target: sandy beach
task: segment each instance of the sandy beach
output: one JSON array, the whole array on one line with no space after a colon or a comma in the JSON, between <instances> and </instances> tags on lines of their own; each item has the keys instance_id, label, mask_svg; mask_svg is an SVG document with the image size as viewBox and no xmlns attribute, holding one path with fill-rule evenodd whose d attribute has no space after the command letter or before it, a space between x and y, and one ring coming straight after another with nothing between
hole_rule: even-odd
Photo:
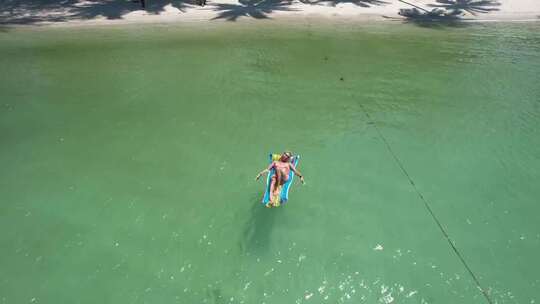
<instances>
[{"instance_id":1,"label":"sandy beach","mask_svg":"<svg viewBox=\"0 0 540 304\"><path fill-rule=\"evenodd\" d=\"M203 7L193 0L187 1L162 1L146 0L146 8L142 10L140 1L89 1L75 0L61 1L57 0L37 1L8 0L0 3L0 24L5 26L22 25L94 25L148 23L189 22L210 21L215 22L224 21L235 22L244 20L322 18L332 20L355 20L366 21L400 20L406 19L398 14L401 9L411 8L416 5L429 11L436 8L459 12L459 21L540 21L540 0L501 0L497 1L459 0L411 0L406 3L396 0L376 0L288 1L263 0L257 1L235 0L222 0L208 1Z\"/></svg>"}]
</instances>

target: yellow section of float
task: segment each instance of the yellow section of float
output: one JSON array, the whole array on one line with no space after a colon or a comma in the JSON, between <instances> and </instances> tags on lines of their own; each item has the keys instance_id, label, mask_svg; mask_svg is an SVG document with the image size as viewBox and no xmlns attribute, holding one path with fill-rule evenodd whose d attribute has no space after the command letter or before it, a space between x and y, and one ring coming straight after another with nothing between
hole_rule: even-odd
<instances>
[{"instance_id":1,"label":"yellow section of float","mask_svg":"<svg viewBox=\"0 0 540 304\"><path fill-rule=\"evenodd\" d=\"M271 197L269 203L267 204L266 205L267 208L278 207L281 205L281 200L280 195L282 188L282 186L279 186L277 193L277 195L271 195Z\"/></svg>"}]
</instances>

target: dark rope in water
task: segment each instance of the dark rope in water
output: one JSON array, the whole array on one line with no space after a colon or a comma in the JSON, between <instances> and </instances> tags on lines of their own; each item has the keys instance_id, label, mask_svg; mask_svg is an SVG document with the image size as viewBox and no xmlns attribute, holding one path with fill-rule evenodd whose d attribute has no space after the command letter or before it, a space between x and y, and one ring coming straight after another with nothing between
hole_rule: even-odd
<instances>
[{"instance_id":1,"label":"dark rope in water","mask_svg":"<svg viewBox=\"0 0 540 304\"><path fill-rule=\"evenodd\" d=\"M417 194L423 202L426 208L444 236L451 247L474 281L478 288L482 293L486 300L490 304L494 304L486 290L482 287L479 280L467 263L462 255L439 220L430 206L427 200L419 190L416 186L413 180L392 148L378 127L372 119L369 113L361 103L360 105L361 109L365 114L369 122L371 122L379 136L386 146L388 150L400 168L403 173L407 178Z\"/></svg>"}]
</instances>

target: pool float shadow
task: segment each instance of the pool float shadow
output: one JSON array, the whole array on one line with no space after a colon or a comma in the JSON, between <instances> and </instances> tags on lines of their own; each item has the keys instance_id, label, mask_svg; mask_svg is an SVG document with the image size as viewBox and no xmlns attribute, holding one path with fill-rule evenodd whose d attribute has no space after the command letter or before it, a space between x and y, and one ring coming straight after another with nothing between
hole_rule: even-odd
<instances>
[{"instance_id":1,"label":"pool float shadow","mask_svg":"<svg viewBox=\"0 0 540 304\"><path fill-rule=\"evenodd\" d=\"M249 214L249 218L246 223L243 232L243 236L241 246L242 251L246 254L255 254L259 255L267 253L270 242L271 234L273 230L280 208L274 210L270 210L260 203L260 197L257 195L250 200L252 203Z\"/></svg>"}]
</instances>

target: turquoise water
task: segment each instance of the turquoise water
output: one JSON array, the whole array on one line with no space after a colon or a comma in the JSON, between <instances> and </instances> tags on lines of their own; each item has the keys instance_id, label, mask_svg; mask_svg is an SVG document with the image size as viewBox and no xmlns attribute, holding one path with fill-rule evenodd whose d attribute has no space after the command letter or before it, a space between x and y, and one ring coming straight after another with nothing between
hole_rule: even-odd
<instances>
[{"instance_id":1,"label":"turquoise water","mask_svg":"<svg viewBox=\"0 0 540 304\"><path fill-rule=\"evenodd\" d=\"M0 297L1 303L501 303L538 303L540 238L538 188L540 165L540 27L536 24L479 24L462 27L420 28L412 25L362 24L279 24L263 22L196 26L167 25L90 28L11 29L0 33L0 162L0 220ZM265 183L252 180L266 165L267 154L288 149L303 155L299 168L306 177L306 185L295 184L285 207L269 210L259 206Z\"/></svg>"}]
</instances>

